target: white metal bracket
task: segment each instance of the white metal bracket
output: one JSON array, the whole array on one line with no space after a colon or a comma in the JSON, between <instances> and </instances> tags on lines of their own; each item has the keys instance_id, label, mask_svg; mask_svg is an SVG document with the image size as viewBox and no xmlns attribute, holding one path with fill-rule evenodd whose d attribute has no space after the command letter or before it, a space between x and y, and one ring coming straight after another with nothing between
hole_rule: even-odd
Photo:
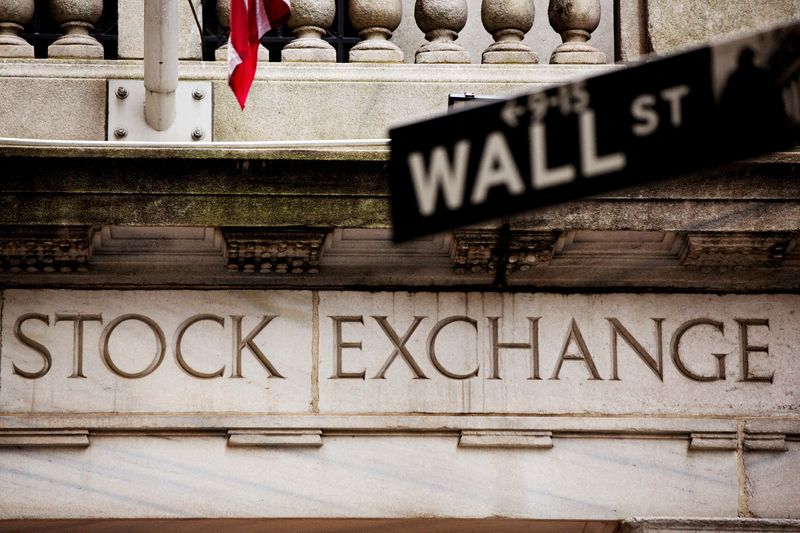
<instances>
[{"instance_id":1,"label":"white metal bracket","mask_svg":"<svg viewBox=\"0 0 800 533\"><path fill-rule=\"evenodd\" d=\"M207 142L213 141L213 122L212 118L213 104L212 83L207 81L180 81L176 93L176 117L171 127L164 131L153 130L146 122L144 113L145 91L143 80L108 80L108 102L107 141L122 141Z\"/></svg>"}]
</instances>

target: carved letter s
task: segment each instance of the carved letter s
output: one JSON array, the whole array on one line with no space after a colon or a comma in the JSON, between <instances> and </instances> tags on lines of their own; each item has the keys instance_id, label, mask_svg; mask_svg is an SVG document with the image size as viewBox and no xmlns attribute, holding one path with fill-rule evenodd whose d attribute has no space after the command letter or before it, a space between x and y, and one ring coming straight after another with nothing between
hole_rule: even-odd
<instances>
[{"instance_id":1,"label":"carved letter s","mask_svg":"<svg viewBox=\"0 0 800 533\"><path fill-rule=\"evenodd\" d=\"M40 343L30 338L23 333L21 328L23 323L32 319L41 321L49 326L49 316L41 314L31 313L20 316L17 320L14 326L14 334L16 339L22 344L30 348L40 354L44 361L43 367L39 371L31 372L22 370L12 363L14 373L26 379L37 379L42 377L47 374L51 367L52 363L52 356L48 349Z\"/></svg>"}]
</instances>

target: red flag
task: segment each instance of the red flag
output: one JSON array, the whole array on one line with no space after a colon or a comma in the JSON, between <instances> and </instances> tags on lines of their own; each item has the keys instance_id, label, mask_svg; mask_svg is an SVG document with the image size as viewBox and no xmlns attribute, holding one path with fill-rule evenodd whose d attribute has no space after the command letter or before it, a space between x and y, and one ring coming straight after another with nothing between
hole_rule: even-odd
<instances>
[{"instance_id":1,"label":"red flag","mask_svg":"<svg viewBox=\"0 0 800 533\"><path fill-rule=\"evenodd\" d=\"M231 0L231 16L230 33L228 47L229 85L243 110L256 70L259 42L262 36L269 30L282 24L287 21L290 15L290 0Z\"/></svg>"}]
</instances>

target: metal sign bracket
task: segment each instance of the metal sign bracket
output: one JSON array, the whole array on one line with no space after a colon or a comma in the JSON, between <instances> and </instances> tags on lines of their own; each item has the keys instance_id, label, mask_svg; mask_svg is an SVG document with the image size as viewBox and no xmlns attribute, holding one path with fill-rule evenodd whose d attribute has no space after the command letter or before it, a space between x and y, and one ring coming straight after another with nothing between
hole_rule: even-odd
<instances>
[{"instance_id":1,"label":"metal sign bracket","mask_svg":"<svg viewBox=\"0 0 800 533\"><path fill-rule=\"evenodd\" d=\"M107 141L123 141L146 142L152 141L175 142L209 142L213 140L213 95L211 81L180 81L176 91L176 116L172 125L166 131L158 131L152 128L146 123L144 114L145 88L142 80L123 79L108 81L108 94Z\"/></svg>"}]
</instances>

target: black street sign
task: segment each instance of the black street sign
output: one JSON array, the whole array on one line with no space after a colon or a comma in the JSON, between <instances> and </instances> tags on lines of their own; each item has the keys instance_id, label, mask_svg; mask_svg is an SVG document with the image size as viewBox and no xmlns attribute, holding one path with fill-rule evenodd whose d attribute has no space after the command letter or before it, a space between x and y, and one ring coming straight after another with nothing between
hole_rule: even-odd
<instances>
[{"instance_id":1,"label":"black street sign","mask_svg":"<svg viewBox=\"0 0 800 533\"><path fill-rule=\"evenodd\" d=\"M800 141L800 22L741 38L638 64L607 74L494 103L471 108L391 130L390 177L394 239L400 241L628 185L642 183L715 164L795 147Z\"/></svg>"}]
</instances>

